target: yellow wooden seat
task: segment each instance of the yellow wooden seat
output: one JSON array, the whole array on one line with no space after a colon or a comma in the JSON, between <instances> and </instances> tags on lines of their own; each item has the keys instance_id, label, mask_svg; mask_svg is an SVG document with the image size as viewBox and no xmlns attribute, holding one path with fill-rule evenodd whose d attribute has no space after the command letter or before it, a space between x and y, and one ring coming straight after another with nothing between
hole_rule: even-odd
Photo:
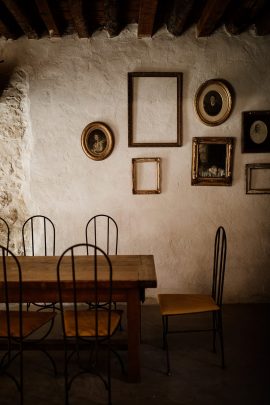
<instances>
[{"instance_id":1,"label":"yellow wooden seat","mask_svg":"<svg viewBox=\"0 0 270 405\"><path fill-rule=\"evenodd\" d=\"M184 332L190 332L185 330L169 330L169 318L173 316L179 316L188 314L211 313L213 317L213 327L204 329L193 329L189 331L213 331L213 348L215 352L215 342L216 334L219 333L221 348L222 368L225 364L224 359L223 333L222 318L222 304L223 290L227 248L226 235L225 231L223 227L219 227L216 232L214 250L213 276L212 285L212 291L211 295L203 294L158 294L158 299L163 326L163 346L166 351L167 367L167 375L171 374L168 340L168 334Z\"/></svg>"}]
</instances>

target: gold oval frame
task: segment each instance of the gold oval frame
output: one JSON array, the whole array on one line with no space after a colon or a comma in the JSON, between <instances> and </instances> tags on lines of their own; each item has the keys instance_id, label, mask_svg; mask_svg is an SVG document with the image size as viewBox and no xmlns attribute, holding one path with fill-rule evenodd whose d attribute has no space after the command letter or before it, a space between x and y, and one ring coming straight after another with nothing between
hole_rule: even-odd
<instances>
[{"instance_id":1,"label":"gold oval frame","mask_svg":"<svg viewBox=\"0 0 270 405\"><path fill-rule=\"evenodd\" d=\"M86 155L90 158L94 160L103 160L109 156L112 152L114 145L114 136L112 130L105 124L101 122L92 122L85 127L82 133L81 138L81 142L82 148ZM96 137L97 135L98 139L91 139Z\"/></svg>"},{"instance_id":2,"label":"gold oval frame","mask_svg":"<svg viewBox=\"0 0 270 405\"><path fill-rule=\"evenodd\" d=\"M219 79L212 79L203 83L199 88L196 93L194 103L196 112L201 121L210 126L214 126L219 125L227 119L231 113L232 107L232 96L231 92L230 85L223 80ZM204 107L204 98L210 91L217 92L222 100L222 105L220 111L216 114L212 115L208 114Z\"/></svg>"}]
</instances>

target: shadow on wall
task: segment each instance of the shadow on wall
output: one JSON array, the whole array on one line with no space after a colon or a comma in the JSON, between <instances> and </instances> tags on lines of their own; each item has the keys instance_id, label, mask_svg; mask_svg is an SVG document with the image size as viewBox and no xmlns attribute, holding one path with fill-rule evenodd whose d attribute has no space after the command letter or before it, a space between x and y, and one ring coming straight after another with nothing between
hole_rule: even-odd
<instances>
[{"instance_id":1,"label":"shadow on wall","mask_svg":"<svg viewBox=\"0 0 270 405\"><path fill-rule=\"evenodd\" d=\"M8 86L10 82L10 80L13 74L15 67L16 66L12 66L9 64L5 63L5 61L4 60L0 60L0 97L1 97L4 91Z\"/></svg>"}]
</instances>

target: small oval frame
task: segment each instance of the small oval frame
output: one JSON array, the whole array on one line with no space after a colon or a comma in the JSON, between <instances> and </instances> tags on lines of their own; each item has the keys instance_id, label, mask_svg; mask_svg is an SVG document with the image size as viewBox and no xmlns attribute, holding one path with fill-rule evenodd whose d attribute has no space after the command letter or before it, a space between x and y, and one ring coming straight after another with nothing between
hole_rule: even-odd
<instances>
[{"instance_id":1,"label":"small oval frame","mask_svg":"<svg viewBox=\"0 0 270 405\"><path fill-rule=\"evenodd\" d=\"M87 125L84 129L81 136L81 142L82 148L86 155L90 158L94 160L103 160L107 158L112 152L114 145L114 136L112 131L109 126L101 122L92 122Z\"/></svg>"},{"instance_id":2,"label":"small oval frame","mask_svg":"<svg viewBox=\"0 0 270 405\"><path fill-rule=\"evenodd\" d=\"M225 80L219 79L212 79L203 83L199 88L196 93L194 101L195 110L197 114L201 121L210 126L216 126L221 124L228 118L231 113L232 109L232 87ZM215 110L213 110L213 114L208 114L205 108L206 104L206 96L211 94L211 93L216 94L223 104L219 105L217 113L215 115Z\"/></svg>"}]
</instances>

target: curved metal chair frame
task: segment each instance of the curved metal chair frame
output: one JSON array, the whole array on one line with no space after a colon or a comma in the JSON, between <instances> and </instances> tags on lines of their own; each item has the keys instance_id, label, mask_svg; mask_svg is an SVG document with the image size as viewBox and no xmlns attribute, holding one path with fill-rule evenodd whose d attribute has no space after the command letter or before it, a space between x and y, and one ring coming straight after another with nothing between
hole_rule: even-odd
<instances>
[{"instance_id":1,"label":"curved metal chair frame","mask_svg":"<svg viewBox=\"0 0 270 405\"><path fill-rule=\"evenodd\" d=\"M41 338L35 339L31 339L31 344L34 346L44 340L52 330L55 315L54 311L45 313L35 312L27 312L23 311L22 273L20 264L16 256L4 246L0 246L0 272L2 283L2 287L0 291L1 301L4 302L4 309L0 311L0 339L6 341L6 348L0 360L0 373L5 375L12 379L20 393L20 404L22 405L24 396L23 387L23 361L24 345L28 337L49 322L50 324L47 331ZM9 368L17 358L19 361L19 378L9 372ZM17 300L16 304L9 301L11 288L14 294L14 280L18 281L18 288L16 291ZM56 376L57 371L55 363L52 357L47 351L40 347L39 349L44 353L51 362ZM9 266L12 266L12 279L9 281Z\"/></svg>"},{"instance_id":2,"label":"curved metal chair frame","mask_svg":"<svg viewBox=\"0 0 270 405\"><path fill-rule=\"evenodd\" d=\"M216 232L215 238L214 253L213 268L212 291L211 295L189 294L158 294L158 298L160 306L160 311L162 316L163 332L163 347L166 351L167 369L167 374L171 376L171 370L169 354L168 340L167 336L169 334L185 332L196 332L213 331L213 351L216 352L216 334L218 334L220 339L221 353L221 364L223 369L225 367L223 334L222 315L222 305L224 281L226 263L227 245L226 234L224 229L221 225ZM194 314L203 313L205 312L212 313L212 328L204 329L180 330L169 330L169 317L187 314ZM199 299L200 304L194 307L194 300Z\"/></svg>"},{"instance_id":3,"label":"curved metal chair frame","mask_svg":"<svg viewBox=\"0 0 270 405\"><path fill-rule=\"evenodd\" d=\"M24 223L22 227L22 238L24 255L26 256L28 252L32 256L36 256L35 242L37 238L35 230L37 225L40 224L42 225L42 235L39 234L39 238L41 235L42 245L44 249L44 256L55 255L55 227L52 221L48 217L41 215L36 215L28 218ZM40 308L39 310L50 308L59 309L54 305L57 303L46 303L42 304L38 303L32 303L32 304ZM26 235L29 230L30 232L30 242L27 248L26 241ZM50 246L49 245L48 236L50 230L52 238ZM27 307L29 310L31 303L28 303L27 302Z\"/></svg>"},{"instance_id":4,"label":"curved metal chair frame","mask_svg":"<svg viewBox=\"0 0 270 405\"><path fill-rule=\"evenodd\" d=\"M111 217L102 213L91 218L87 223L85 229L85 233L86 243L92 243L97 246L102 247L105 252L107 255L112 254L113 254L117 255L118 249L118 226L115 220ZM100 241L98 238L98 225L102 220L106 221L104 222L107 228L107 231L106 246L103 247L100 243ZM113 230L115 235L114 240L115 238L115 241L113 245L113 249L110 249L110 245L111 237L110 239L111 231L112 230ZM89 238L89 228L93 225L94 240L92 242L92 238ZM88 255L88 250L87 253Z\"/></svg>"},{"instance_id":5,"label":"curved metal chair frame","mask_svg":"<svg viewBox=\"0 0 270 405\"><path fill-rule=\"evenodd\" d=\"M110 259L104 251L94 245L83 243L74 245L65 250L59 259L57 267L57 274L59 294L60 312L61 316L65 350L64 363L65 387L66 404L68 404L69 398L69 391L75 379L85 373L95 374L102 380L108 392L108 404L111 404L111 372L110 353L113 352L119 360L123 371L123 363L118 353L112 349L110 342L111 338L119 327L122 311L112 310L112 267ZM91 294L92 309L84 309L78 305L78 293L79 289L77 277L79 270L76 266L76 252L83 250L89 251L89 265L87 269L94 285ZM102 259L102 273L103 281L105 270L107 273L107 279L110 286L106 290L106 308L100 308L98 304L99 300L99 284L100 255L103 255ZM71 274L73 297L72 309L64 307L64 299L62 286L65 282L68 270ZM107 378L104 377L99 370L99 357L100 347L105 345L107 349ZM76 354L77 356L79 371L69 376L69 362ZM86 345L90 352L88 363L84 365L80 355L80 349L81 345ZM75 348L69 354L70 343L73 343ZM103 319L103 335L100 331L102 319ZM103 318L105 315L105 322Z\"/></svg>"},{"instance_id":6,"label":"curved metal chair frame","mask_svg":"<svg viewBox=\"0 0 270 405\"><path fill-rule=\"evenodd\" d=\"M8 224L5 219L4 220L1 216L0 219L0 226L3 226L5 229L4 230L6 237L6 243L0 243L4 246L8 249L9 249L10 235L10 229Z\"/></svg>"}]
</instances>

